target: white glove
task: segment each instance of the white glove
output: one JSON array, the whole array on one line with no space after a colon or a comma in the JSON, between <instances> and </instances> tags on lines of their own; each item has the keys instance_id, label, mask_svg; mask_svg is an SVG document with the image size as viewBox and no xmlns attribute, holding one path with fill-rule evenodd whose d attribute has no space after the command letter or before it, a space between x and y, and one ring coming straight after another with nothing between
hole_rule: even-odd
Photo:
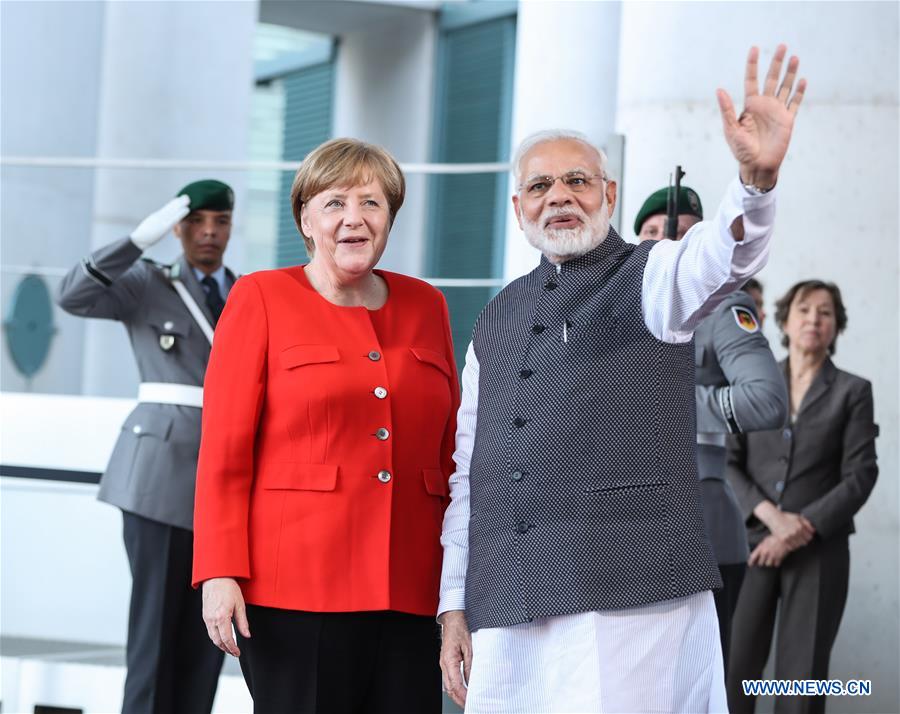
<instances>
[{"instance_id":1,"label":"white glove","mask_svg":"<svg viewBox=\"0 0 900 714\"><path fill-rule=\"evenodd\" d=\"M173 199L160 209L146 217L134 230L130 235L131 239L141 250L145 250L159 241L178 223L190 212L190 199L186 194Z\"/></svg>"}]
</instances>

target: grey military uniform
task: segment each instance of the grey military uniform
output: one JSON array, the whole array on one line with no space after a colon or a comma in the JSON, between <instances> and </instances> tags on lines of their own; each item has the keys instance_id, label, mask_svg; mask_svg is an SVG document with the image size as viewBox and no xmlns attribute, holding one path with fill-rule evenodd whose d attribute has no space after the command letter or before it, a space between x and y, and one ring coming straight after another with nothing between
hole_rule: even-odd
<instances>
[{"instance_id":1,"label":"grey military uniform","mask_svg":"<svg viewBox=\"0 0 900 714\"><path fill-rule=\"evenodd\" d=\"M122 321L129 334L142 382L155 382L202 386L210 351L209 342L172 285L171 277L178 277L211 323L212 317L206 305L204 291L184 256L168 267L141 258L141 250L127 237L95 251L67 274L59 287L58 304L66 311L79 316ZM101 483L98 498L127 511L161 523L191 530L192 526L195 479L200 438L201 414L200 408L169 404L139 403L125 421ZM228 288L236 277L226 269Z\"/></svg>"},{"instance_id":2,"label":"grey military uniform","mask_svg":"<svg viewBox=\"0 0 900 714\"><path fill-rule=\"evenodd\" d=\"M767 341L759 329L755 306L751 297L740 290L728 296L695 330L696 389L698 444L697 455L705 525L719 565L745 563L749 554L744 518L732 488L725 478L725 434L780 428L785 423L788 401L783 378Z\"/></svg>"}]
</instances>

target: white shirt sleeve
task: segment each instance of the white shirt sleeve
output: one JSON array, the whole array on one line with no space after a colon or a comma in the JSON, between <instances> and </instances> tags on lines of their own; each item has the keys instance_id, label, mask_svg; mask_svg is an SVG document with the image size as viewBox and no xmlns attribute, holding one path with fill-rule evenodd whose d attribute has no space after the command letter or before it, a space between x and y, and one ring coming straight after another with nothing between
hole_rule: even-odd
<instances>
[{"instance_id":1,"label":"white shirt sleeve","mask_svg":"<svg viewBox=\"0 0 900 714\"><path fill-rule=\"evenodd\" d=\"M691 228L681 241L661 240L650 250L643 275L642 292L642 312L647 329L658 339L671 343L688 342L701 319L711 312L722 299L735 290L764 267L768 258L768 246L773 230L775 210L775 189L760 196L749 194L736 176L730 184L714 218L697 224ZM743 217L744 239L736 242L731 231L731 225L737 217Z\"/></svg>"},{"instance_id":2,"label":"white shirt sleeve","mask_svg":"<svg viewBox=\"0 0 900 714\"><path fill-rule=\"evenodd\" d=\"M441 542L444 549L438 615L449 610L464 610L465 579L468 562L468 533L470 509L469 496L469 470L475 436L478 400L479 366L471 341L467 350L462 377L462 396L457 418L456 449L453 456L457 468L449 480L451 501L444 515Z\"/></svg>"}]
</instances>

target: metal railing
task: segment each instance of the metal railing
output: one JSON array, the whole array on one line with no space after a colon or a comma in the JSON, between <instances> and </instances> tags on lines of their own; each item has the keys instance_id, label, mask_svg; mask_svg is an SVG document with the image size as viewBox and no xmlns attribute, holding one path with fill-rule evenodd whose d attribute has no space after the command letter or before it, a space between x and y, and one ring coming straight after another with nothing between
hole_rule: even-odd
<instances>
[{"instance_id":1,"label":"metal railing","mask_svg":"<svg viewBox=\"0 0 900 714\"><path fill-rule=\"evenodd\" d=\"M1 156L0 166L9 167L103 169L205 170L214 171L295 171L300 167L301 161L232 161L189 159L110 158L46 156ZM506 162L482 162L478 163L400 163L401 169L408 174L439 175L454 175L509 172L512 164ZM425 277L420 278L436 287L503 287L507 282L501 278L448 278ZM51 266L2 265L2 272L21 275L30 274L59 278L66 274L70 268Z\"/></svg>"}]
</instances>

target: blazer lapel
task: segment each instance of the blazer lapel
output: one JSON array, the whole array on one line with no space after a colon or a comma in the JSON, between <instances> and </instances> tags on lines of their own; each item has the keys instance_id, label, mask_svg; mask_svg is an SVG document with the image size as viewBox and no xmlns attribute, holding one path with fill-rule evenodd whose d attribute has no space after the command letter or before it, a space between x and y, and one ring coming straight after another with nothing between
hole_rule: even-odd
<instances>
[{"instance_id":1,"label":"blazer lapel","mask_svg":"<svg viewBox=\"0 0 900 714\"><path fill-rule=\"evenodd\" d=\"M826 358L804 397L798 410L798 415L809 409L813 404L826 394L834 381L836 374L836 370L830 358Z\"/></svg>"},{"instance_id":2,"label":"blazer lapel","mask_svg":"<svg viewBox=\"0 0 900 714\"><path fill-rule=\"evenodd\" d=\"M206 300L206 294L195 275L193 269L184 256L182 256L179 261L180 268L179 277L200 308L204 315L212 326L213 320L212 314L207 305Z\"/></svg>"},{"instance_id":3,"label":"blazer lapel","mask_svg":"<svg viewBox=\"0 0 900 714\"><path fill-rule=\"evenodd\" d=\"M226 265L225 269L225 273L226 295L224 296L227 300L227 294L231 289L239 276L236 276Z\"/></svg>"}]
</instances>

